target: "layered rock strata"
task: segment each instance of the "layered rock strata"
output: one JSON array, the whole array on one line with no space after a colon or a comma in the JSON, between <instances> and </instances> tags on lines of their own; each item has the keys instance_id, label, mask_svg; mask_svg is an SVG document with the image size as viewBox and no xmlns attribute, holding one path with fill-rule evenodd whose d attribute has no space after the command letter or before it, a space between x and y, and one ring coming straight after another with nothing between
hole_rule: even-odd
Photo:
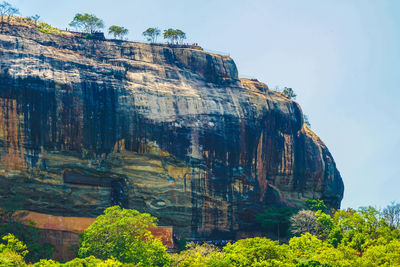
<instances>
[{"instance_id":1,"label":"layered rock strata","mask_svg":"<svg viewBox=\"0 0 400 267\"><path fill-rule=\"evenodd\" d=\"M256 80L239 79L235 62L229 57L206 52L196 47L170 47L166 45L84 39L65 32L60 35L42 33L32 26L15 23L2 25L0 37L0 195L2 203L6 203L13 195L23 195L20 208L54 215L96 217L109 205L118 204L157 216L161 225L172 225L178 233L187 237L229 236L238 231L247 231L255 225L255 216L266 208L288 205L301 207L308 198L322 199L330 207L339 208L343 193L343 183L332 156L325 145L304 123L300 106Z\"/></svg>"}]
</instances>

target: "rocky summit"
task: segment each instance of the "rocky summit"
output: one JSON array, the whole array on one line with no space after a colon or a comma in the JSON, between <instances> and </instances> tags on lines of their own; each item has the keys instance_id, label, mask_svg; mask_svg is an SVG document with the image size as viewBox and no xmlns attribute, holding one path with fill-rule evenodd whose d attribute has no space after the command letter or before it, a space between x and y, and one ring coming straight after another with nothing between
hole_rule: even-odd
<instances>
[{"instance_id":1,"label":"rocky summit","mask_svg":"<svg viewBox=\"0 0 400 267\"><path fill-rule=\"evenodd\" d=\"M326 146L304 123L300 105L256 80L240 79L234 61L229 57L207 52L196 46L177 46L84 38L69 32L43 33L31 25L13 21L2 25L0 36L0 191L1 203L7 203L17 196L23 196L19 208L59 216L96 217L107 207L117 204L151 214L159 218L159 225L173 226L176 233L189 238L217 236L228 237L235 233L255 231L255 217L265 209L286 206L302 207L307 199L322 199L330 208L339 208L344 189L342 179Z\"/></svg>"}]
</instances>

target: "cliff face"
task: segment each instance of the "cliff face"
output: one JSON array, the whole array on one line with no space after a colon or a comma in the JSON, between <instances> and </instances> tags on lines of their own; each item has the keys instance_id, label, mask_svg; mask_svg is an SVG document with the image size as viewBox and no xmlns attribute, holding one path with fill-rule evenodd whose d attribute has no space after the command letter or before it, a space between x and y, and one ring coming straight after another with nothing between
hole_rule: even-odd
<instances>
[{"instance_id":1,"label":"cliff face","mask_svg":"<svg viewBox=\"0 0 400 267\"><path fill-rule=\"evenodd\" d=\"M339 208L343 193L343 183L332 157L325 145L304 123L299 105L276 92L268 90L266 85L256 81L238 78L236 66L231 58L194 49L126 42L90 40L42 33L33 28L20 25L4 25L0 37L0 194L2 203L15 194L24 196L21 208L56 215L94 217L111 204L119 204L158 216L161 225L173 225L179 234L196 237L246 231L253 226L255 216L265 208L286 205L302 206L308 198L323 199L330 207Z\"/></svg>"}]
</instances>

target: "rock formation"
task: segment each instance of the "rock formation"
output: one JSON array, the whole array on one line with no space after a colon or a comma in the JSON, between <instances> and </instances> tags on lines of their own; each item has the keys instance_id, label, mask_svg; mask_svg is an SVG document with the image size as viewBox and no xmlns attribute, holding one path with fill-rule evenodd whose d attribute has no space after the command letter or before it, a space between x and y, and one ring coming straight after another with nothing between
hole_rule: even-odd
<instances>
[{"instance_id":1,"label":"rock formation","mask_svg":"<svg viewBox=\"0 0 400 267\"><path fill-rule=\"evenodd\" d=\"M63 216L96 217L109 205L118 204L157 216L161 225L173 225L177 233L187 237L229 236L237 231L249 231L254 225L256 215L268 207L302 206L308 198L322 199L330 207L339 208L343 193L343 183L334 161L326 146L303 122L303 115L299 105L255 80L239 79L235 63L228 57L206 52L197 47L173 47L165 45L79 38L67 32L58 35L42 33L33 26L16 22L2 26L0 37L0 202L5 203L11 196L22 195L21 209Z\"/></svg>"}]
</instances>

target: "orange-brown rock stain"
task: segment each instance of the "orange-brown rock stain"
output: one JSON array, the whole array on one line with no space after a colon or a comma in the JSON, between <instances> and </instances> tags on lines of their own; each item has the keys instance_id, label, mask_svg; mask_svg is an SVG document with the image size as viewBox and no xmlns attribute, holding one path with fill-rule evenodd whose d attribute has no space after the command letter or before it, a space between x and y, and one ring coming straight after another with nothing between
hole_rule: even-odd
<instances>
[{"instance_id":1,"label":"orange-brown rock stain","mask_svg":"<svg viewBox=\"0 0 400 267\"><path fill-rule=\"evenodd\" d=\"M24 116L23 114L18 112L18 105L16 99L10 99L0 98L0 138L4 143L6 151L1 154L1 164L8 170L22 170L26 167L26 163L24 158L25 154L24 143L25 138L23 130Z\"/></svg>"},{"instance_id":2,"label":"orange-brown rock stain","mask_svg":"<svg viewBox=\"0 0 400 267\"><path fill-rule=\"evenodd\" d=\"M263 148L263 132L261 132L261 136L260 136L257 148L257 157L256 166L257 174L257 178L260 188L260 202L264 199L267 186L268 183L266 175L266 165L264 161Z\"/></svg>"}]
</instances>

